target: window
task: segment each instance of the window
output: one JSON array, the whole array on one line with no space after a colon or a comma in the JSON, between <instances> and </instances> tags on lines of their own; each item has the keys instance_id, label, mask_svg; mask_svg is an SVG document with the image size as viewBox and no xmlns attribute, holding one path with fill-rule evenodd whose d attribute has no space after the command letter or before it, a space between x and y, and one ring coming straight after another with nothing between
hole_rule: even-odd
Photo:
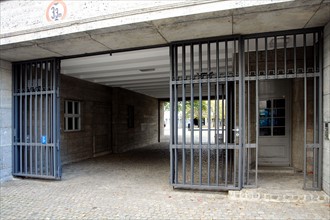
<instances>
[{"instance_id":1,"label":"window","mask_svg":"<svg viewBox=\"0 0 330 220\"><path fill-rule=\"evenodd\" d=\"M259 123L260 131L259 129L260 136L285 136L285 99L275 99L271 100L267 100L261 101L259 103Z\"/></svg>"},{"instance_id":2,"label":"window","mask_svg":"<svg viewBox=\"0 0 330 220\"><path fill-rule=\"evenodd\" d=\"M67 131L80 131L81 129L81 114L80 116L81 111L80 106L80 102L78 101L73 101L67 100L65 101L64 110L64 130Z\"/></svg>"}]
</instances>

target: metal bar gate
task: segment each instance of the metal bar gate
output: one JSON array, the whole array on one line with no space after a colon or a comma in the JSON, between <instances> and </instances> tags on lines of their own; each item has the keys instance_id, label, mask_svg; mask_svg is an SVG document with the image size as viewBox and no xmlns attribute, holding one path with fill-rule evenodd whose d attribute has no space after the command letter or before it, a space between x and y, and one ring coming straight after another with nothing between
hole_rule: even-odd
<instances>
[{"instance_id":1,"label":"metal bar gate","mask_svg":"<svg viewBox=\"0 0 330 220\"><path fill-rule=\"evenodd\" d=\"M265 134L274 137L289 136L291 148L288 156L291 166L297 167L301 166L304 173L304 189L321 189L322 123L322 38L320 29L307 29L302 31L291 31L213 39L173 43L170 48L171 77L170 82L171 128L170 145L170 180L173 187L183 188L219 190L241 189L243 187L258 187L258 180L259 137ZM273 80L287 80L292 87L288 89L293 90L294 97L290 104L294 105L292 111L295 119L292 131L283 125L285 116L284 106L280 106L281 99L274 99L271 105L272 109L266 109L269 115L264 115L265 110L260 107L260 84ZM293 164L292 158L300 154L304 154L303 159ZM299 115L299 109L303 111ZM265 122L269 123L265 128ZM299 129L300 125L304 130Z\"/></svg>"},{"instance_id":2,"label":"metal bar gate","mask_svg":"<svg viewBox=\"0 0 330 220\"><path fill-rule=\"evenodd\" d=\"M60 62L56 59L49 59L34 61L17 63L13 64L13 126L13 175L17 176L38 178L57 179L61 177L61 169L59 143L60 135L59 130L60 124L59 119L59 78Z\"/></svg>"},{"instance_id":3,"label":"metal bar gate","mask_svg":"<svg viewBox=\"0 0 330 220\"><path fill-rule=\"evenodd\" d=\"M221 190L238 189L242 187L241 173L242 167L242 129L240 129L242 125L241 114L242 114L240 94L242 93L242 79L239 74L239 63L243 60L239 57L241 46L237 37L231 40L226 39L191 43L173 44L170 49L171 59L171 136L170 140L171 166L171 182L174 187Z\"/></svg>"}]
</instances>

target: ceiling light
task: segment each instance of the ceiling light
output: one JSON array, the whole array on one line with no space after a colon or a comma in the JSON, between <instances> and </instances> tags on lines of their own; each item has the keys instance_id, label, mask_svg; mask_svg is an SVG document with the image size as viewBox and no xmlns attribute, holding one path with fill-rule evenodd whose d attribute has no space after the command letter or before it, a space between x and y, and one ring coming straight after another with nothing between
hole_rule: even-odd
<instances>
[{"instance_id":1,"label":"ceiling light","mask_svg":"<svg viewBox=\"0 0 330 220\"><path fill-rule=\"evenodd\" d=\"M140 72L146 72L155 71L155 68L147 68L143 69L139 69Z\"/></svg>"}]
</instances>

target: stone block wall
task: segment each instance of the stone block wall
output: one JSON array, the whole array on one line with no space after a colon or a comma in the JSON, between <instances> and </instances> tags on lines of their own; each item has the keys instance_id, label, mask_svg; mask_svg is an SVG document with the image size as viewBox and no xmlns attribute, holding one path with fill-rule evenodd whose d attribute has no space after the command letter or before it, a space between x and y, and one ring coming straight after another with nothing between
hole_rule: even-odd
<instances>
[{"instance_id":1,"label":"stone block wall","mask_svg":"<svg viewBox=\"0 0 330 220\"><path fill-rule=\"evenodd\" d=\"M113 152L118 153L141 147L158 142L158 100L154 98L127 90L119 88L113 88L113 96L112 98L113 102L112 106L113 114L113 119L112 123L113 131L112 141ZM134 122L129 126L130 117ZM134 111L130 113L129 111Z\"/></svg>"},{"instance_id":2,"label":"stone block wall","mask_svg":"<svg viewBox=\"0 0 330 220\"><path fill-rule=\"evenodd\" d=\"M111 109L111 98L112 88L96 84L70 77L61 74L60 90L61 102L61 156L63 164L90 158L101 153L111 153L111 112L108 111ZM64 104L65 100L81 101L81 131L64 131Z\"/></svg>"},{"instance_id":3,"label":"stone block wall","mask_svg":"<svg viewBox=\"0 0 330 220\"><path fill-rule=\"evenodd\" d=\"M61 156L63 164L69 163L109 153L119 153L158 142L158 130L159 126L158 111L158 100L144 95L120 88L112 88L62 75L61 76L60 94L61 98ZM81 101L81 131L64 131L64 104L65 100Z\"/></svg>"},{"instance_id":4,"label":"stone block wall","mask_svg":"<svg viewBox=\"0 0 330 220\"><path fill-rule=\"evenodd\" d=\"M12 175L12 67L11 63L0 59L0 182L11 179Z\"/></svg>"},{"instance_id":5,"label":"stone block wall","mask_svg":"<svg viewBox=\"0 0 330 220\"><path fill-rule=\"evenodd\" d=\"M323 125L325 129L325 127L327 122L328 126L328 130L329 129L330 123L330 21L329 21L324 30L324 54L323 61L324 59L323 72ZM324 133L323 138L324 136L323 143L323 179L322 186L324 191L329 195L330 195L330 146L329 133L328 135L327 133L328 137L326 137L326 133L324 128Z\"/></svg>"}]
</instances>

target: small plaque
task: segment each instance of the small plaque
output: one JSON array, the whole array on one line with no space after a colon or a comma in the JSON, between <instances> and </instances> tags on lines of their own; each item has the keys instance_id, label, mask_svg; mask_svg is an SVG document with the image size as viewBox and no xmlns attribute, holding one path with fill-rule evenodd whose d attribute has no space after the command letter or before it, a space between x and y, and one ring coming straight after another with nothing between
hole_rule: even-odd
<instances>
[{"instance_id":1,"label":"small plaque","mask_svg":"<svg viewBox=\"0 0 330 220\"><path fill-rule=\"evenodd\" d=\"M47 143L47 139L46 136L42 136L41 138L41 142L42 144L46 144Z\"/></svg>"}]
</instances>

